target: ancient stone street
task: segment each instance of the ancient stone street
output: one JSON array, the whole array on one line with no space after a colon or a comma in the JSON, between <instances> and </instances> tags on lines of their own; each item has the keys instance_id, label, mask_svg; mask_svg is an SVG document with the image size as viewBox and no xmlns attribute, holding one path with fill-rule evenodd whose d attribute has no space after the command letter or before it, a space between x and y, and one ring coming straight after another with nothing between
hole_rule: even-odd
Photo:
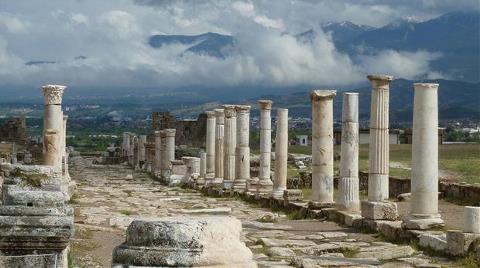
<instances>
[{"instance_id":1,"label":"ancient stone street","mask_svg":"<svg viewBox=\"0 0 480 268\"><path fill-rule=\"evenodd\" d=\"M75 222L76 234L71 244L73 256L76 262L84 267L110 267L112 249L124 241L126 229L133 219L152 219L156 217L173 216L179 217L196 215L209 216L229 214L241 220L243 227L243 240L252 251L259 267L414 267L430 263L431 267L442 265L454 266L446 259L428 257L417 251L409 245L396 245L381 240L377 235L361 233L352 229L343 227L333 222L316 220L290 220L294 215L286 215L282 213L274 213L234 198L212 198L206 197L195 191L176 187L167 187L152 179L146 173L136 172L124 165L92 165L92 159L85 159L79 156L71 157L71 177L77 184L77 190L71 202L75 209Z\"/></svg>"}]
</instances>

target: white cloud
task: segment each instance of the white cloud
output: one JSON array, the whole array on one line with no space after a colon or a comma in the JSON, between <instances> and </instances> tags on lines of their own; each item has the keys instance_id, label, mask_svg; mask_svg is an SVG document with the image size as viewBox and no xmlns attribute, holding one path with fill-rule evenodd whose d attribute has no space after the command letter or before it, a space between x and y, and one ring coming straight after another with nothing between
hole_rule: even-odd
<instances>
[{"instance_id":1,"label":"white cloud","mask_svg":"<svg viewBox=\"0 0 480 268\"><path fill-rule=\"evenodd\" d=\"M4 12L0 12L0 32L2 28L6 30L6 32L15 34L24 32L28 29L29 25L29 23L18 18L11 14L6 13Z\"/></svg>"}]
</instances>

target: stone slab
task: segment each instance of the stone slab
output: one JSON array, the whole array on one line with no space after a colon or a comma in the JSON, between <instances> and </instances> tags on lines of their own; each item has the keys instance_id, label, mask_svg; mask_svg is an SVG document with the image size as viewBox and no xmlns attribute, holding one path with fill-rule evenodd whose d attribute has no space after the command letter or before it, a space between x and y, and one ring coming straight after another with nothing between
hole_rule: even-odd
<instances>
[{"instance_id":1,"label":"stone slab","mask_svg":"<svg viewBox=\"0 0 480 268\"><path fill-rule=\"evenodd\" d=\"M361 204L361 216L367 219L380 220L395 220L398 218L397 205L392 202L380 202L363 201Z\"/></svg>"}]
</instances>

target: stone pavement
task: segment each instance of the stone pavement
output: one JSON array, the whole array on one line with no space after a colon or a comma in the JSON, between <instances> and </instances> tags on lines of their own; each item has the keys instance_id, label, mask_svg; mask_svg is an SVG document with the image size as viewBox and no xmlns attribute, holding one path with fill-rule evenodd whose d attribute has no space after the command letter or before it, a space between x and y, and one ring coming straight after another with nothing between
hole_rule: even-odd
<instances>
[{"instance_id":1,"label":"stone pavement","mask_svg":"<svg viewBox=\"0 0 480 268\"><path fill-rule=\"evenodd\" d=\"M442 266L455 267L448 259L427 257L409 245L397 245L385 242L373 234L365 234L332 222L313 220L291 220L294 216L281 213L274 213L233 198L209 198L191 190L164 186L153 180L145 173L135 172L126 166L120 165L92 165L90 160L86 160L80 157L73 157L71 161L71 176L78 184L72 203L75 208L75 220L76 234L71 244L74 261L78 267L110 267L112 249L124 241L125 230L132 220L136 218L151 219L164 216L213 215L231 215L241 220L243 224L244 241L254 254L259 267L438 267Z\"/></svg>"}]
</instances>

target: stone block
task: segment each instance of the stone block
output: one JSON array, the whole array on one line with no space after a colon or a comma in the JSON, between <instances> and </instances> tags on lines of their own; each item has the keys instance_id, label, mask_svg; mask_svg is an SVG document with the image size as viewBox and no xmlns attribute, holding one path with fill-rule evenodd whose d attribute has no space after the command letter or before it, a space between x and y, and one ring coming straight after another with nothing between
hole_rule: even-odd
<instances>
[{"instance_id":1,"label":"stone block","mask_svg":"<svg viewBox=\"0 0 480 268\"><path fill-rule=\"evenodd\" d=\"M415 252L414 249L407 245L403 246L391 245L386 246L364 247L359 249L359 251L355 257L360 258L373 258L381 260L387 260L410 256Z\"/></svg>"},{"instance_id":2,"label":"stone block","mask_svg":"<svg viewBox=\"0 0 480 268\"><path fill-rule=\"evenodd\" d=\"M422 247L426 247L434 250L442 252L446 250L447 248L447 239L446 234L442 232L440 233L431 233L425 232L427 233L420 234L418 237L419 241L419 245Z\"/></svg>"},{"instance_id":3,"label":"stone block","mask_svg":"<svg viewBox=\"0 0 480 268\"><path fill-rule=\"evenodd\" d=\"M390 202L380 202L363 201L361 204L361 216L367 219L378 220L395 220L398 218L397 207L396 203Z\"/></svg>"},{"instance_id":4,"label":"stone block","mask_svg":"<svg viewBox=\"0 0 480 268\"><path fill-rule=\"evenodd\" d=\"M471 250L475 250L470 247L474 244L480 244L480 234L470 233L465 233L461 231L453 230L448 230L447 233L447 252L454 256L464 256Z\"/></svg>"},{"instance_id":5,"label":"stone block","mask_svg":"<svg viewBox=\"0 0 480 268\"><path fill-rule=\"evenodd\" d=\"M317 210L321 210L327 208L331 208L335 206L335 203L328 203L312 201L309 201L308 205L309 209Z\"/></svg>"},{"instance_id":6,"label":"stone block","mask_svg":"<svg viewBox=\"0 0 480 268\"><path fill-rule=\"evenodd\" d=\"M146 266L162 267L167 266L181 266L186 267L197 266L250 267L256 267L252 253L240 239L242 229L240 221L230 217L201 217L197 218L160 218L154 221L144 221L136 220L128 227L126 235L126 242L115 248L113 252L113 267Z\"/></svg>"},{"instance_id":7,"label":"stone block","mask_svg":"<svg viewBox=\"0 0 480 268\"><path fill-rule=\"evenodd\" d=\"M283 191L283 197L285 202L298 201L302 201L304 197L303 196L303 191L298 189L288 189Z\"/></svg>"}]
</instances>

